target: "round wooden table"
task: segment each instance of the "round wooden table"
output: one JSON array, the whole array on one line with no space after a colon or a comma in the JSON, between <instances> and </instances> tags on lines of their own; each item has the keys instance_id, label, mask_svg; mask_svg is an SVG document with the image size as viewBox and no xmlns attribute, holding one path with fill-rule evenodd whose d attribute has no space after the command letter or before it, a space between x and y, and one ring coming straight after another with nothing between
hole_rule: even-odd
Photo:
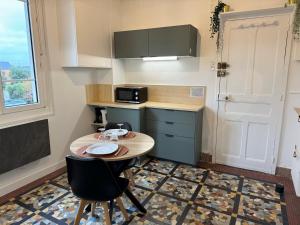
<instances>
[{"instance_id":1,"label":"round wooden table","mask_svg":"<svg viewBox=\"0 0 300 225\"><path fill-rule=\"evenodd\" d=\"M108 161L118 161L135 158L136 157L144 155L150 151L151 151L154 146L155 142L154 142L153 138L145 134L136 132L132 132L135 134L135 137L125 138L120 139L117 141L111 141L114 143L124 146L128 148L128 153L122 156L109 158L107 157L103 158L103 160ZM79 138L72 142L70 146L70 150L74 155L78 155L77 153L78 149L79 149L85 146L93 144L99 142L104 142L101 140L97 140L99 139L95 138L96 133L88 135Z\"/></svg>"},{"instance_id":2,"label":"round wooden table","mask_svg":"<svg viewBox=\"0 0 300 225\"><path fill-rule=\"evenodd\" d=\"M133 132L135 134L134 137L123 138L116 141L111 142L127 147L129 151L125 155L117 157L112 157L110 158L106 157L101 159L108 161L119 161L133 158L144 155L150 151L151 151L154 146L155 142L154 142L153 138L143 133ZM99 142L104 142L101 140L99 140L95 137L96 133L87 135L77 139L71 143L70 148L72 154L78 156L78 149L82 148L89 145ZM142 213L146 214L148 212L144 207L132 193L128 188L125 193L132 202ZM111 211L113 207L113 204L111 204Z\"/></svg>"}]
</instances>

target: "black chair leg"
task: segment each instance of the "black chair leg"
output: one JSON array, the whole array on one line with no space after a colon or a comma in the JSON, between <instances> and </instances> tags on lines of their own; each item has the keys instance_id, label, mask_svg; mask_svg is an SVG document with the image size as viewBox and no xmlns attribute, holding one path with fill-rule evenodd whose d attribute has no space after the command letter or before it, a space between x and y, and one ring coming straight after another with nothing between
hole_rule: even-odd
<instances>
[{"instance_id":1,"label":"black chair leg","mask_svg":"<svg viewBox=\"0 0 300 225\"><path fill-rule=\"evenodd\" d=\"M110 200L109 209L110 222L111 220L112 222L112 218L114 206L114 200Z\"/></svg>"},{"instance_id":2,"label":"black chair leg","mask_svg":"<svg viewBox=\"0 0 300 225\"><path fill-rule=\"evenodd\" d=\"M143 206L135 197L130 191L131 190L126 189L124 193L126 194L126 195L137 208L139 211L145 214L147 213L147 211Z\"/></svg>"},{"instance_id":3,"label":"black chair leg","mask_svg":"<svg viewBox=\"0 0 300 225\"><path fill-rule=\"evenodd\" d=\"M85 209L84 211L87 213L91 212L91 204L88 204Z\"/></svg>"}]
</instances>

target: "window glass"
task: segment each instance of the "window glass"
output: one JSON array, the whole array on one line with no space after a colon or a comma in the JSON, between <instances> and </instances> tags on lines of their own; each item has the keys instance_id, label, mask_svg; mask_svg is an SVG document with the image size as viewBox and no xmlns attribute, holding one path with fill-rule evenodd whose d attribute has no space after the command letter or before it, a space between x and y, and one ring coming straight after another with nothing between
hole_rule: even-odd
<instances>
[{"instance_id":1,"label":"window glass","mask_svg":"<svg viewBox=\"0 0 300 225\"><path fill-rule=\"evenodd\" d=\"M28 2L25 0L0 0L0 7L1 11L0 16L0 57L1 89L4 106L1 106L7 108L30 105L35 104L39 102L38 96L36 75L35 72L35 65L32 35L30 23L29 8Z\"/></svg>"}]
</instances>

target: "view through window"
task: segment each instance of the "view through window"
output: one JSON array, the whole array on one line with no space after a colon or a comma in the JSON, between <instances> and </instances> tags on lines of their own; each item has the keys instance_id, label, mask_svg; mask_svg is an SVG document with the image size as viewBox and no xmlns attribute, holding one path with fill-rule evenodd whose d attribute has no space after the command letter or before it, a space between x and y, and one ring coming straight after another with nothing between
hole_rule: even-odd
<instances>
[{"instance_id":1,"label":"view through window","mask_svg":"<svg viewBox=\"0 0 300 225\"><path fill-rule=\"evenodd\" d=\"M31 28L30 26L29 5L27 0L0 0L0 62L1 84L0 86L4 105L1 107L9 108L30 105L38 103L38 94L37 89L33 49Z\"/></svg>"}]
</instances>

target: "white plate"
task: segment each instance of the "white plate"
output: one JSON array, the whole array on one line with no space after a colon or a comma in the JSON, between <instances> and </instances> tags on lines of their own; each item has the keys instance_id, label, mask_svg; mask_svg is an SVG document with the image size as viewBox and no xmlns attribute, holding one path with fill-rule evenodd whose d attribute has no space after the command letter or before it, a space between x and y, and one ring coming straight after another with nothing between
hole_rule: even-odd
<instances>
[{"instance_id":1,"label":"white plate","mask_svg":"<svg viewBox=\"0 0 300 225\"><path fill-rule=\"evenodd\" d=\"M110 137L123 136L127 134L128 132L128 130L124 129L109 129L111 130L106 130L104 133L105 136Z\"/></svg>"},{"instance_id":2,"label":"white plate","mask_svg":"<svg viewBox=\"0 0 300 225\"><path fill-rule=\"evenodd\" d=\"M95 143L87 148L86 151L88 154L97 155L102 155L111 154L118 150L118 145L113 143Z\"/></svg>"}]
</instances>

